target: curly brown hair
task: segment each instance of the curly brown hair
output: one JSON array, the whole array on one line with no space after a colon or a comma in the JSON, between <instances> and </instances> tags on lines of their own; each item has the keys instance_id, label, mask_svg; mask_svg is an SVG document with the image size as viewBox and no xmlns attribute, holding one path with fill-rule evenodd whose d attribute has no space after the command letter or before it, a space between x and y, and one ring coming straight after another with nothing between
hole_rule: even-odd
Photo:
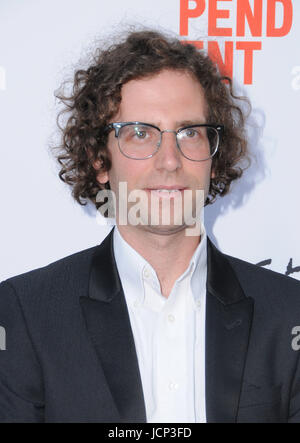
<instances>
[{"instance_id":1,"label":"curly brown hair","mask_svg":"<svg viewBox=\"0 0 300 443\"><path fill-rule=\"evenodd\" d=\"M109 183L100 186L96 177L100 170L96 170L94 166L98 161L103 171L109 171L111 164L107 144L107 134L104 129L118 110L121 100L121 88L128 81L156 74L167 68L190 73L202 86L208 106L208 123L224 126L221 143L218 151L212 160L212 168L214 172L214 178L212 178L206 204L213 202L217 195L224 196L229 190L231 182L241 176L245 168L242 164L244 160L250 164L245 133L245 116L239 100L248 101L243 97L236 97L233 92L232 82L230 78L221 75L217 67L204 51L200 51L193 45L151 30L130 32L122 41L105 48L97 50L92 63L86 70L80 68L75 72L72 93L68 95L64 93L62 88L55 94L65 106L58 116L57 122L63 136L56 157L61 167L59 174L60 179L72 186L72 195L81 205L90 200L98 207L102 204L96 203L96 196L99 190L104 188L109 189ZM60 118L67 114L64 125L60 125Z\"/></svg>"}]
</instances>

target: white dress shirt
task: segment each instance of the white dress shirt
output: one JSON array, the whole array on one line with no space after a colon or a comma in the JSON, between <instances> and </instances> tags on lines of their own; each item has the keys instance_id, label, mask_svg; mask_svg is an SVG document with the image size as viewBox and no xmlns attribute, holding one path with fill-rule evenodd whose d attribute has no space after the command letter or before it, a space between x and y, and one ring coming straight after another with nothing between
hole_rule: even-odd
<instances>
[{"instance_id":1,"label":"white dress shirt","mask_svg":"<svg viewBox=\"0 0 300 443\"><path fill-rule=\"evenodd\" d=\"M116 226L114 230L114 252L117 266L125 296L135 343L143 389L146 410L147 422L182 423L206 422L205 391L205 316L207 265L207 239L204 226L202 230L201 240L190 261L188 268L176 281L168 298L162 295L159 281L156 273L152 266L124 240Z\"/></svg>"}]
</instances>

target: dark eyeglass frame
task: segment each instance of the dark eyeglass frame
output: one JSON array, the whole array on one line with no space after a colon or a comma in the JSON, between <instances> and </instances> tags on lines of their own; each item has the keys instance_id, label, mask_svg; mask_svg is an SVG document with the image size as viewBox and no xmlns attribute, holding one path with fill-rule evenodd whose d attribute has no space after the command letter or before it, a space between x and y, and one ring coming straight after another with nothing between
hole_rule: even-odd
<instances>
[{"instance_id":1,"label":"dark eyeglass frame","mask_svg":"<svg viewBox=\"0 0 300 443\"><path fill-rule=\"evenodd\" d=\"M160 140L155 151L152 154L142 158L137 158L131 157L127 155L121 150L120 145L118 139L118 144L120 152L126 157L135 160L144 160L152 157L157 153L160 148L162 139L162 134L166 132L169 133L174 133L176 136L176 144L178 149L183 156L188 160L198 162L205 161L211 158L215 155L219 148L220 143L222 134L224 130L224 125L206 124L197 124L189 125L179 128L177 131L173 130L161 130L160 128L153 124L136 121L132 121L130 122L113 122L107 125L104 129L108 134L111 130L115 130L115 137L118 138L120 130L124 127L130 125L139 125L151 127L158 130L160 133ZM218 143L214 151L208 158L199 160L195 160L188 157L183 153L179 144L177 137L178 134L184 130L196 127L207 127L212 128L216 130L218 134Z\"/></svg>"}]
</instances>

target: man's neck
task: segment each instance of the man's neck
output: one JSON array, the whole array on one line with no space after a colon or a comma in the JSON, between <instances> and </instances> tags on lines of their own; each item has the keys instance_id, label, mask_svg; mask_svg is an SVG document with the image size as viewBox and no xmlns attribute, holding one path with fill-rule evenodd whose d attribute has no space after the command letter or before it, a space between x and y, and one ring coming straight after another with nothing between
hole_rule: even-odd
<instances>
[{"instance_id":1,"label":"man's neck","mask_svg":"<svg viewBox=\"0 0 300 443\"><path fill-rule=\"evenodd\" d=\"M161 287L162 294L167 298L169 295L175 282L184 272L187 268L192 257L200 241L200 236L185 236L185 229L176 232L165 234L161 234L131 226L118 226L119 231L124 240L132 247L153 267L157 274Z\"/></svg>"}]
</instances>

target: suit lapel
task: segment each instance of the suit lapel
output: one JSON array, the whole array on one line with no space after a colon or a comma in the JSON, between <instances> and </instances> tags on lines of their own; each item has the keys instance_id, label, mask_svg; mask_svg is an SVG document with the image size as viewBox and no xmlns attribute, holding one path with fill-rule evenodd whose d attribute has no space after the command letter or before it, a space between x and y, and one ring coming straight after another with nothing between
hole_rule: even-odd
<instances>
[{"instance_id":1,"label":"suit lapel","mask_svg":"<svg viewBox=\"0 0 300 443\"><path fill-rule=\"evenodd\" d=\"M146 422L146 413L139 367L126 303L113 254L113 231L110 233L97 249L92 261L89 284L89 297L81 297L80 301L88 333L101 363L114 403L111 407L116 411L116 422ZM246 297L231 266L226 258L208 239L208 261L206 323L206 413L208 422L232 422L236 420L253 313L253 300Z\"/></svg>"},{"instance_id":2,"label":"suit lapel","mask_svg":"<svg viewBox=\"0 0 300 443\"><path fill-rule=\"evenodd\" d=\"M113 230L97 249L92 262L89 286L89 297L81 297L80 301L88 332L100 361L116 407L120 417L115 420L119 422L146 422L146 416L141 379L130 321L126 303L113 254Z\"/></svg>"},{"instance_id":3,"label":"suit lapel","mask_svg":"<svg viewBox=\"0 0 300 443\"><path fill-rule=\"evenodd\" d=\"M237 413L249 340L253 311L253 299L246 297L233 270L225 256L213 246L208 238L208 261L206 323L206 408L208 422L236 422Z\"/></svg>"}]
</instances>

